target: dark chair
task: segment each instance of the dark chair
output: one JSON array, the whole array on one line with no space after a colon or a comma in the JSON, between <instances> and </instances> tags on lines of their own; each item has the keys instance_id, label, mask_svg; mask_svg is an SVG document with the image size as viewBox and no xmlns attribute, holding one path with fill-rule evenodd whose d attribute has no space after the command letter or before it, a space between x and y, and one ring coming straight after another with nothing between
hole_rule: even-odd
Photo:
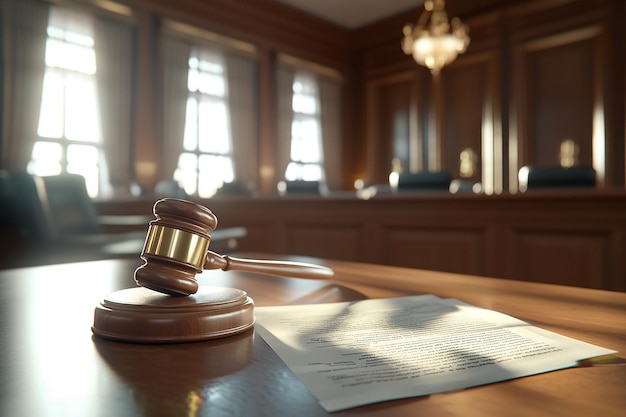
<instances>
[{"instance_id":1,"label":"dark chair","mask_svg":"<svg viewBox=\"0 0 626 417\"><path fill-rule=\"evenodd\" d=\"M4 170L0 170L0 240L2 248L0 251L0 264L12 259L17 244L23 233L19 217L19 213L17 207L13 204L15 199L14 194L13 177L9 171Z\"/></svg>"},{"instance_id":2,"label":"dark chair","mask_svg":"<svg viewBox=\"0 0 626 417\"><path fill-rule=\"evenodd\" d=\"M448 193L452 179L451 174L447 171L439 171L425 172L417 172L413 173L409 172L403 172L399 174L397 188L398 192L434 191L447 191Z\"/></svg>"},{"instance_id":3,"label":"dark chair","mask_svg":"<svg viewBox=\"0 0 626 417\"><path fill-rule=\"evenodd\" d=\"M14 211L13 205L11 204L12 192L11 176L9 172L5 170L0 170L0 229L3 233L3 236L9 232L14 232L17 224L16 219L16 214Z\"/></svg>"},{"instance_id":4,"label":"dark chair","mask_svg":"<svg viewBox=\"0 0 626 417\"><path fill-rule=\"evenodd\" d=\"M51 214L48 207L45 186L41 177L31 175L25 172L13 172L8 174L8 191L6 197L7 210L13 213L14 228L20 237L27 240L51 240L56 237L56 232L53 226Z\"/></svg>"},{"instance_id":5,"label":"dark chair","mask_svg":"<svg viewBox=\"0 0 626 417\"><path fill-rule=\"evenodd\" d=\"M42 177L45 193L46 204L51 215L52 225L57 236L80 235L102 233L97 214L87 190L84 177L76 174L62 174L60 175Z\"/></svg>"},{"instance_id":6,"label":"dark chair","mask_svg":"<svg viewBox=\"0 0 626 417\"><path fill-rule=\"evenodd\" d=\"M249 189L242 184L238 182L234 181L235 182L228 182L223 184L216 192L216 196L227 195L231 196L236 195L242 196L243 195L250 195L251 193Z\"/></svg>"},{"instance_id":7,"label":"dark chair","mask_svg":"<svg viewBox=\"0 0 626 417\"><path fill-rule=\"evenodd\" d=\"M292 181L284 181L284 190L281 194L288 195L320 195L322 192L322 186L320 181L315 181L296 180Z\"/></svg>"},{"instance_id":8,"label":"dark chair","mask_svg":"<svg viewBox=\"0 0 626 417\"><path fill-rule=\"evenodd\" d=\"M101 231L96 211L86 189L84 178L80 175L70 174L42 177L22 172L9 174L9 189L7 205L14 214L15 229L18 231L13 241L15 256L7 262L3 262L3 267L22 266L102 259L116 257L139 257L145 238L145 231L114 234Z\"/></svg>"},{"instance_id":9,"label":"dark chair","mask_svg":"<svg viewBox=\"0 0 626 417\"><path fill-rule=\"evenodd\" d=\"M42 177L25 173L12 173L5 176L0 176L0 194L2 198L3 212L12 213L11 221L14 225L16 237L10 239L11 255L5 254L0 258L0 268L82 261L122 257L139 257L144 245L148 224L153 218L152 213L146 213L146 221L137 227L142 230L120 233L107 233L102 230L100 219L86 188L84 177L73 174L66 174ZM234 227L212 231L211 236L211 249L220 252L236 248L237 240L247 234L246 228Z\"/></svg>"},{"instance_id":10,"label":"dark chair","mask_svg":"<svg viewBox=\"0 0 626 417\"><path fill-rule=\"evenodd\" d=\"M535 189L574 188L593 188L596 184L596 172L592 167L584 166L566 168L558 167L531 167L528 166L520 168L519 175L520 190L523 191Z\"/></svg>"}]
</instances>

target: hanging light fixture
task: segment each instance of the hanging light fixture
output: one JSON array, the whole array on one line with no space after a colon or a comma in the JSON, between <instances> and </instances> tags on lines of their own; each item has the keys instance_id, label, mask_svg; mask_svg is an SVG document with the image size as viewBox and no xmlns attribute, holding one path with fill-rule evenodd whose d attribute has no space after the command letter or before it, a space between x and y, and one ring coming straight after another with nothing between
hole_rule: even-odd
<instances>
[{"instance_id":1,"label":"hanging light fixture","mask_svg":"<svg viewBox=\"0 0 626 417\"><path fill-rule=\"evenodd\" d=\"M437 76L443 66L454 61L459 54L465 52L470 42L467 25L462 24L459 18L454 18L449 22L445 7L445 0L426 0L424 4L425 11L415 26L408 24L404 26L403 31L404 37L402 43L402 48L405 54L412 55L418 64L428 67L433 75Z\"/></svg>"}]
</instances>

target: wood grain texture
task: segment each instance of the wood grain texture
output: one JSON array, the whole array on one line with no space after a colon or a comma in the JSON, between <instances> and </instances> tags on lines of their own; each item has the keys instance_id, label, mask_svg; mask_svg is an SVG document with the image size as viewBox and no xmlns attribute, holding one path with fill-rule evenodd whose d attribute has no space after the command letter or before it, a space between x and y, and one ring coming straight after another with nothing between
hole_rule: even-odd
<instances>
[{"instance_id":1,"label":"wood grain texture","mask_svg":"<svg viewBox=\"0 0 626 417\"><path fill-rule=\"evenodd\" d=\"M219 217L220 227L246 227L248 236L239 240L238 250L281 254L304 255L350 261L356 261L539 282L580 286L626 292L626 194L620 191L592 191L543 192L538 191L515 195L489 196L482 195L437 193L392 194L377 196L369 200L361 200L351 193L319 197L216 198L200 201ZM143 200L122 202L103 202L97 205L101 213L111 214L122 211L135 215L150 206Z\"/></svg>"},{"instance_id":2,"label":"wood grain texture","mask_svg":"<svg viewBox=\"0 0 626 417\"><path fill-rule=\"evenodd\" d=\"M3 359L0 365L0 415L53 415L62 410L64 415L174 416L243 415L267 416L286 415L327 416L314 397L253 330L228 338L205 342L170 345L146 345L119 343L93 338L90 330L95 305L109 292L134 286L131 274L141 261L125 259L8 270L0 272L0 351ZM540 327L621 352L612 364L582 367L543 374L450 393L387 402L331 414L335 416L404 416L411 415L484 417L493 416L621 416L626 406L625 330L626 294L621 293L496 279L361 263L243 253L240 256L313 262L333 268L336 277L331 281L301 280L240 272L206 271L198 277L201 284L245 289L258 305L303 304L422 294L455 297L466 302L512 315Z\"/></svg>"}]
</instances>

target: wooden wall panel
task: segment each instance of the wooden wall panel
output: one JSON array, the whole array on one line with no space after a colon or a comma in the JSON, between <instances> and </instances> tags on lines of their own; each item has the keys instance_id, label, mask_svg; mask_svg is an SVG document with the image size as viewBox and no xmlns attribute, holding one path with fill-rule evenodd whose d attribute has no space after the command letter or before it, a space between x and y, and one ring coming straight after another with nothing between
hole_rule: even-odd
<instances>
[{"instance_id":1,"label":"wooden wall panel","mask_svg":"<svg viewBox=\"0 0 626 417\"><path fill-rule=\"evenodd\" d=\"M400 82L387 84L380 87L378 98L378 112L380 119L379 129L377 133L378 139L378 158L381 163L380 169L376 176L377 181L384 180L391 170L393 158L399 158L403 166L407 170L409 166L409 157L410 151L409 144L411 108L411 79Z\"/></svg>"},{"instance_id":2,"label":"wooden wall panel","mask_svg":"<svg viewBox=\"0 0 626 417\"><path fill-rule=\"evenodd\" d=\"M579 148L578 165L593 165L599 172L601 180L605 169L605 154L606 141L603 115L597 110L605 107L603 91L599 86L604 82L602 69L607 61L601 50L603 32L600 27L589 27L557 35L549 35L518 42L515 47L513 71L514 92L511 106L517 110L511 116L515 119L510 125L515 127L510 136L516 138L518 148L511 151L517 152L516 169L525 165L542 166L560 166L560 143L571 138ZM516 174L514 169L510 175Z\"/></svg>"},{"instance_id":3,"label":"wooden wall panel","mask_svg":"<svg viewBox=\"0 0 626 417\"><path fill-rule=\"evenodd\" d=\"M418 72L410 71L395 75L391 77L384 77L370 81L367 86L367 106L365 119L368 162L369 179L374 182L380 184L388 183L388 176L391 171L393 158L399 158L402 164L403 169L407 171L421 169L425 163L426 145L424 141L424 131L428 128L426 118L419 112L427 92L421 90L422 83Z\"/></svg>"},{"instance_id":4,"label":"wooden wall panel","mask_svg":"<svg viewBox=\"0 0 626 417\"><path fill-rule=\"evenodd\" d=\"M311 256L413 267L515 279L626 291L626 192L590 191L485 196L438 194L434 193L383 195L363 201L348 193L325 197L246 198L224 197L198 201L218 215L219 228L239 226L248 228L248 237L239 240L238 250L244 251ZM154 201L131 200L124 202L97 204L98 214L147 214ZM146 224L140 224L138 229L146 231Z\"/></svg>"},{"instance_id":5,"label":"wooden wall panel","mask_svg":"<svg viewBox=\"0 0 626 417\"><path fill-rule=\"evenodd\" d=\"M559 146L562 141L572 138L580 147L579 164L592 165L593 109L594 98L593 77L593 42L585 40L578 42L535 52L529 54L529 66L528 92L530 96L528 108L531 130L529 137L530 159L540 166L559 166Z\"/></svg>"},{"instance_id":6,"label":"wooden wall panel","mask_svg":"<svg viewBox=\"0 0 626 417\"><path fill-rule=\"evenodd\" d=\"M126 0L138 9L143 10L200 27L223 35L250 42L257 46L287 53L315 62L343 70L349 70L349 53L352 47L349 32L338 26L278 2L270 0L239 1L223 0Z\"/></svg>"},{"instance_id":7,"label":"wooden wall panel","mask_svg":"<svg viewBox=\"0 0 626 417\"><path fill-rule=\"evenodd\" d=\"M241 251L258 251L272 253L279 253L281 248L281 240L276 238L276 231L270 222L263 224L249 222L244 225L248 233L245 238L238 239L236 250ZM231 226L234 227L239 227L239 224L232 224L230 225L219 225L220 229ZM228 216L223 216L227 218L228 220Z\"/></svg>"},{"instance_id":8,"label":"wooden wall panel","mask_svg":"<svg viewBox=\"0 0 626 417\"><path fill-rule=\"evenodd\" d=\"M355 261L360 258L359 253L360 243L362 239L360 228L355 226L307 225L290 225L287 234L287 244L288 252L299 255L314 256L331 259L337 259Z\"/></svg>"},{"instance_id":9,"label":"wooden wall panel","mask_svg":"<svg viewBox=\"0 0 626 417\"><path fill-rule=\"evenodd\" d=\"M443 145L445 166L450 170L455 178L461 178L460 165L460 154L465 149L471 149L477 157L473 175L468 178L480 181L482 172L482 159L481 155L482 129L484 116L485 104L489 101L486 96L488 91L487 74L483 65L450 66L442 75L442 89L445 112L442 116L444 120Z\"/></svg>"},{"instance_id":10,"label":"wooden wall panel","mask_svg":"<svg viewBox=\"0 0 626 417\"><path fill-rule=\"evenodd\" d=\"M441 74L442 114L442 148L443 166L451 172L454 178L482 182L484 192L489 194L502 192L502 167L503 159L502 136L502 127L499 121L500 117L499 95L500 90L499 65L499 54L492 51L461 58L443 70ZM472 175L462 172L461 167L462 158L467 163L467 155L461 158L462 151L472 150L474 157Z\"/></svg>"},{"instance_id":11,"label":"wooden wall panel","mask_svg":"<svg viewBox=\"0 0 626 417\"><path fill-rule=\"evenodd\" d=\"M487 1L481 6L475 3L451 0L445 3L449 16L457 16L469 26L471 41L467 51L442 70L439 81L424 76L417 93L417 101L425 99L417 109L424 170L448 168L458 177L458 153L466 146L472 147L479 143L483 188L487 194L518 193L518 171L523 165L556 166L560 163L560 144L566 139L572 139L578 146L578 165L593 165L598 173L598 188L617 187L623 189L626 172L624 168L624 82L624 40L623 20L625 5L617 0L553 0ZM398 76L414 69L415 74L429 74L399 50L399 29L404 23L416 20L422 11L416 10L399 15L357 31L358 65L365 85ZM377 165L370 161L388 156L378 152L377 140L385 140L371 133L367 141L368 168ZM370 104L362 113L371 125L391 124L388 113L372 111ZM367 103L379 99L377 89L364 88ZM436 112L442 116L437 122L433 116ZM356 102L356 112L362 111Z\"/></svg>"},{"instance_id":12,"label":"wooden wall panel","mask_svg":"<svg viewBox=\"0 0 626 417\"><path fill-rule=\"evenodd\" d=\"M482 253L483 253L483 238L480 230L469 230L457 229L404 227L406 228L384 228L384 240L381 244L386 262L392 265L451 272L464 272L479 275L484 273Z\"/></svg>"},{"instance_id":13,"label":"wooden wall panel","mask_svg":"<svg viewBox=\"0 0 626 417\"><path fill-rule=\"evenodd\" d=\"M510 244L510 253L512 257L511 272L514 279L527 281L548 282L565 285L571 285L595 288L605 288L610 284L611 246L611 231L559 230L550 230L531 228L516 228Z\"/></svg>"}]
</instances>

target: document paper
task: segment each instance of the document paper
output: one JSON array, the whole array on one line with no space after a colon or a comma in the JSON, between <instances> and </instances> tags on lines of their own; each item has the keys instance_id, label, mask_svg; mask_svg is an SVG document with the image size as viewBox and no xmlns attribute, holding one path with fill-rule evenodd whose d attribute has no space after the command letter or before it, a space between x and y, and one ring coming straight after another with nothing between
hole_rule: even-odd
<instances>
[{"instance_id":1,"label":"document paper","mask_svg":"<svg viewBox=\"0 0 626 417\"><path fill-rule=\"evenodd\" d=\"M455 299L443 299L430 295L323 304L256 308L256 331L303 382L318 400L322 407L329 412L382 401L451 391L575 366L577 361L616 352L546 331L504 314L472 306Z\"/></svg>"}]
</instances>

